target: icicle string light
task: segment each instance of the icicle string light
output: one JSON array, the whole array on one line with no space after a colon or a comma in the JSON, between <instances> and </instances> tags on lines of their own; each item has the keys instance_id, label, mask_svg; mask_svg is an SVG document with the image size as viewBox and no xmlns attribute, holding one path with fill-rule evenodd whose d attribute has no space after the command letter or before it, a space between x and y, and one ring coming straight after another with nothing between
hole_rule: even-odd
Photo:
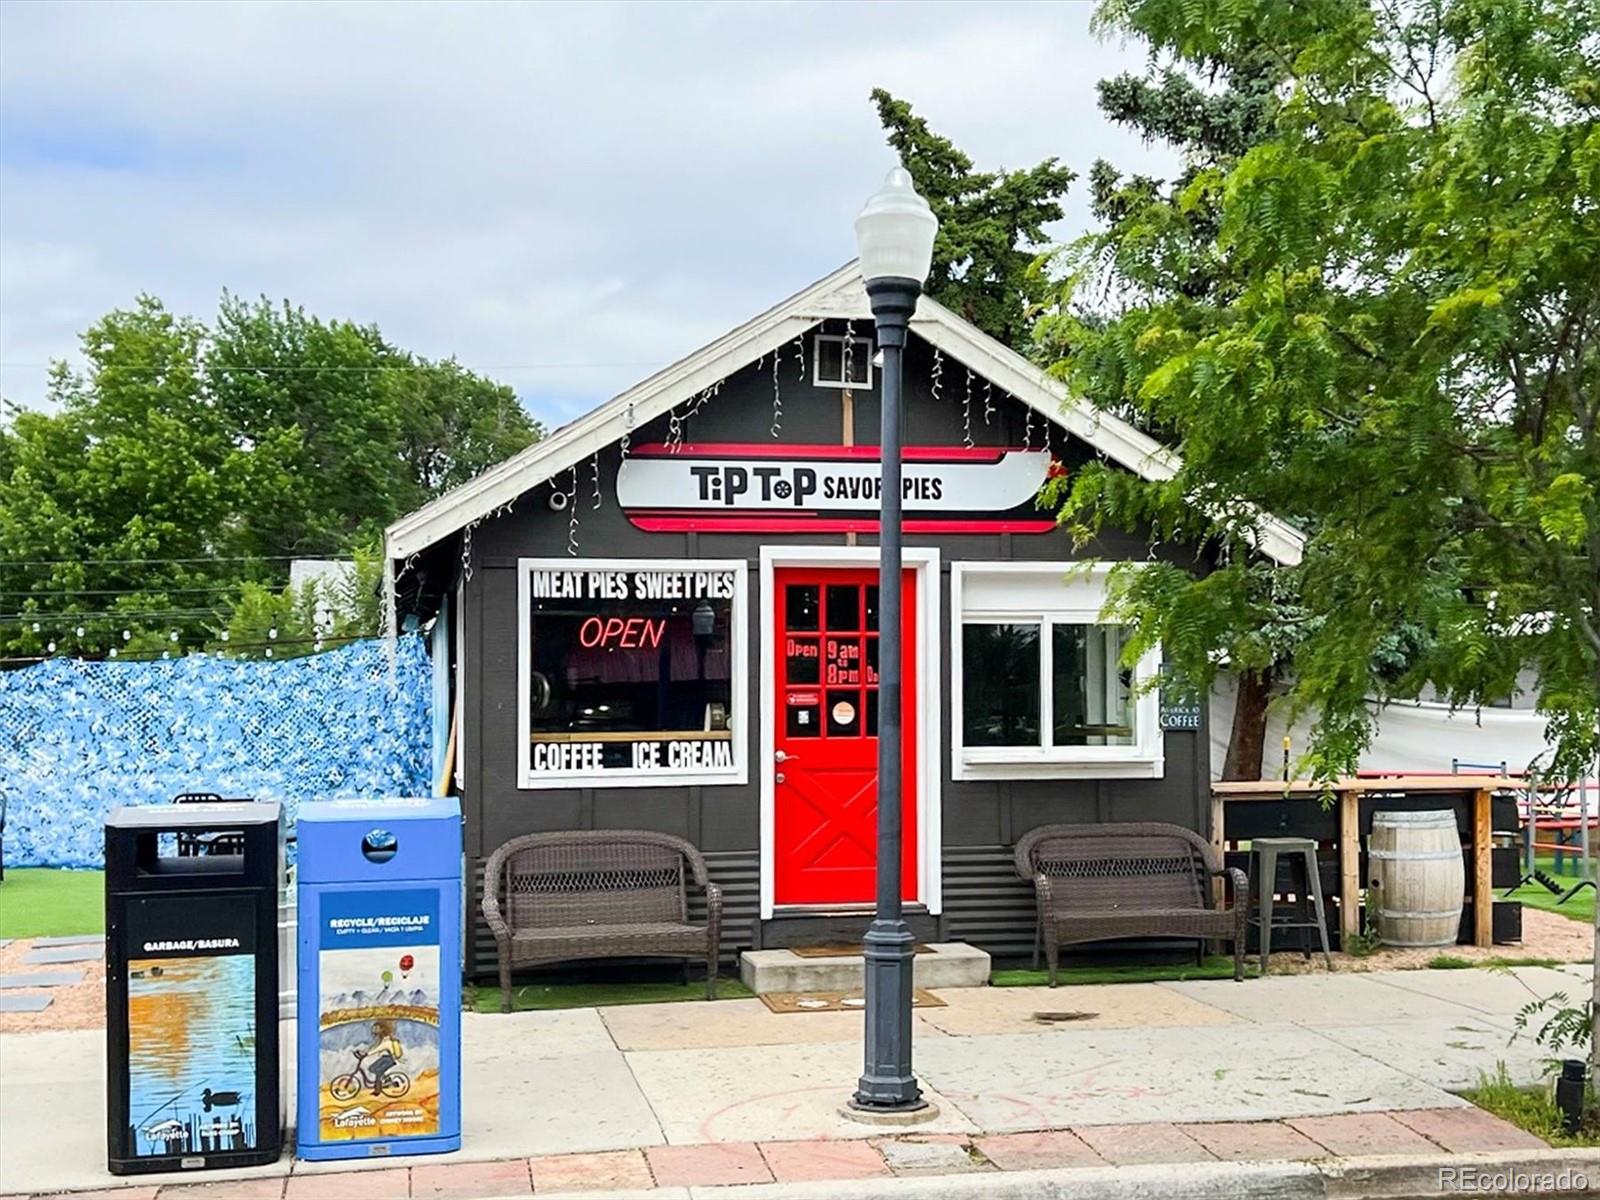
<instances>
[{"instance_id":1,"label":"icicle string light","mask_svg":"<svg viewBox=\"0 0 1600 1200\"><path fill-rule=\"evenodd\" d=\"M806 370L805 366L804 335L797 337L795 342L797 363L797 378L802 381L805 379Z\"/></svg>"},{"instance_id":2,"label":"icicle string light","mask_svg":"<svg viewBox=\"0 0 1600 1200\"><path fill-rule=\"evenodd\" d=\"M983 382L984 386L983 397L984 422L986 426L992 425L995 412L993 400L991 383L986 377Z\"/></svg>"},{"instance_id":3,"label":"icicle string light","mask_svg":"<svg viewBox=\"0 0 1600 1200\"><path fill-rule=\"evenodd\" d=\"M851 387L853 379L853 364L854 340L853 322L847 322L843 345L843 382L847 389Z\"/></svg>"},{"instance_id":4,"label":"icicle string light","mask_svg":"<svg viewBox=\"0 0 1600 1200\"><path fill-rule=\"evenodd\" d=\"M593 493L592 510L597 511L602 507L601 473L600 469L599 452L595 451L591 461Z\"/></svg>"},{"instance_id":5,"label":"icicle string light","mask_svg":"<svg viewBox=\"0 0 1600 1200\"><path fill-rule=\"evenodd\" d=\"M965 390L962 406L963 445L970 450L974 445L972 433L972 400L973 374L969 366L966 371Z\"/></svg>"},{"instance_id":6,"label":"icicle string light","mask_svg":"<svg viewBox=\"0 0 1600 1200\"><path fill-rule=\"evenodd\" d=\"M942 349L935 347L934 356L931 374L932 378L932 396L937 403L942 397L942 385L943 363Z\"/></svg>"},{"instance_id":7,"label":"icicle string light","mask_svg":"<svg viewBox=\"0 0 1600 1200\"><path fill-rule=\"evenodd\" d=\"M781 360L779 353L774 350L772 368L773 406L770 433L775 440L781 436L783 413L779 371Z\"/></svg>"},{"instance_id":8,"label":"icicle string light","mask_svg":"<svg viewBox=\"0 0 1600 1200\"><path fill-rule=\"evenodd\" d=\"M682 428L681 419L676 407L670 409L669 420L669 427L666 442L668 453L677 454L682 444Z\"/></svg>"},{"instance_id":9,"label":"icicle string light","mask_svg":"<svg viewBox=\"0 0 1600 1200\"><path fill-rule=\"evenodd\" d=\"M1024 451L1032 451L1034 410L1030 404L1026 409L1023 446Z\"/></svg>"},{"instance_id":10,"label":"icicle string light","mask_svg":"<svg viewBox=\"0 0 1600 1200\"><path fill-rule=\"evenodd\" d=\"M625 412L623 435L620 442L620 453L622 461L626 461L629 456L631 447L631 435L634 425L634 415L633 406L630 402Z\"/></svg>"},{"instance_id":11,"label":"icicle string light","mask_svg":"<svg viewBox=\"0 0 1600 1200\"><path fill-rule=\"evenodd\" d=\"M578 489L578 471L576 465L571 468L570 479L570 486L567 499L567 506L569 513L567 540L567 551L569 556L576 557L578 553L578 542L577 533L579 521L576 500Z\"/></svg>"}]
</instances>

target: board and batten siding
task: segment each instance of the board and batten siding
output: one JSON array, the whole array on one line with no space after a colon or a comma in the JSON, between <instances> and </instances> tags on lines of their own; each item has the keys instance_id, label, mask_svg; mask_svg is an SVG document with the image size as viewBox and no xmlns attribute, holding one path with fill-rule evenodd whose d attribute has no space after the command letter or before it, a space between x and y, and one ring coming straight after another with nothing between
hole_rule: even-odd
<instances>
[{"instance_id":1,"label":"board and batten siding","mask_svg":"<svg viewBox=\"0 0 1600 1200\"><path fill-rule=\"evenodd\" d=\"M761 546L841 546L846 535L647 533L635 528L616 504L614 482L621 453L615 444L600 453L601 504L594 509L592 467L586 463L577 473L577 567L587 558L661 559L666 566L702 558L746 561L751 664L745 675L747 783L710 786L517 788L518 559L567 557L570 511L552 511L549 496L572 487L570 472L523 495L508 513L486 519L473 531L462 605L465 698L461 736L467 855L478 868L497 845L522 833L568 829L647 828L679 834L699 846L727 897L723 950L729 956L757 941L760 822L760 723L767 715L755 656L760 614L773 599L761 593L758 565ZM944 884L940 935L970 941L1006 958L1027 953L1033 926L1032 890L1011 871L1011 846L1027 830L1051 822L1169 820L1204 832L1208 813L1208 728L1164 734L1164 777L1152 780L1094 778L953 780L950 769L951 617L949 566L954 561L1028 561L1069 563L1077 559L1145 559L1151 551L1143 535L1113 532L1078 552L1064 531L1037 534L905 536L907 546L932 545L940 549L941 674L939 715ZM749 368L732 376L684 430L685 442L772 442L771 371ZM931 396L929 348L914 341L907 363L906 444L961 445L964 367L945 359L941 402ZM841 393L796 379L791 365L779 380L784 393L783 443L837 444L841 441ZM1022 445L1026 410L995 389L993 423L986 425L975 402L973 438L978 445ZM877 393L855 393L854 442L873 445L878 433ZM492 972L495 955L474 905L471 972ZM1069 471L1088 459L1090 451L1055 427L1050 442ZM633 444L666 440L669 422L663 419L633 431ZM1156 553L1193 564L1191 550L1159 546ZM1033 446L1041 446L1045 421L1034 416ZM876 537L859 535L857 545L873 546Z\"/></svg>"}]
</instances>

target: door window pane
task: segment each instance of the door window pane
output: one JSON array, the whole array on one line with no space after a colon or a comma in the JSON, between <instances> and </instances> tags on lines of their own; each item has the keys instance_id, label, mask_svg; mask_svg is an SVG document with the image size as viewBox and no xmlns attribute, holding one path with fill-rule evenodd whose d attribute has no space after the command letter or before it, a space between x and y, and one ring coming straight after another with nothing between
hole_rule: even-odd
<instances>
[{"instance_id":1,"label":"door window pane","mask_svg":"<svg viewBox=\"0 0 1600 1200\"><path fill-rule=\"evenodd\" d=\"M815 738L821 736L821 721L820 698L816 692L792 694L786 697L786 733L789 738Z\"/></svg>"},{"instance_id":2,"label":"door window pane","mask_svg":"<svg viewBox=\"0 0 1600 1200\"><path fill-rule=\"evenodd\" d=\"M820 682L820 660L818 640L814 637L792 637L785 638L785 676L787 684L815 684Z\"/></svg>"},{"instance_id":3,"label":"door window pane","mask_svg":"<svg viewBox=\"0 0 1600 1200\"><path fill-rule=\"evenodd\" d=\"M826 589L826 626L829 631L858 631L861 627L860 598L861 588L857 585L829 585Z\"/></svg>"},{"instance_id":4,"label":"door window pane","mask_svg":"<svg viewBox=\"0 0 1600 1200\"><path fill-rule=\"evenodd\" d=\"M793 631L814 631L818 629L819 605L818 587L814 585L799 585L791 584L786 586L785 595L786 629Z\"/></svg>"},{"instance_id":5,"label":"door window pane","mask_svg":"<svg viewBox=\"0 0 1600 1200\"><path fill-rule=\"evenodd\" d=\"M854 637L846 638L828 637L826 641L826 682L830 684L859 684L861 680L861 655L860 640Z\"/></svg>"},{"instance_id":6,"label":"door window pane","mask_svg":"<svg viewBox=\"0 0 1600 1200\"><path fill-rule=\"evenodd\" d=\"M1130 672L1121 665L1120 657L1128 637L1127 627L1118 625L1056 624L1052 626L1053 745L1058 746L1130 746L1135 744L1134 703Z\"/></svg>"},{"instance_id":7,"label":"door window pane","mask_svg":"<svg viewBox=\"0 0 1600 1200\"><path fill-rule=\"evenodd\" d=\"M828 691L827 696L827 710L828 732L830 737L846 737L860 735L862 727L861 698L858 690L844 691Z\"/></svg>"},{"instance_id":8,"label":"door window pane","mask_svg":"<svg viewBox=\"0 0 1600 1200\"><path fill-rule=\"evenodd\" d=\"M967 746L1040 746L1041 738L1040 625L1036 623L967 624L963 628L963 740Z\"/></svg>"}]
</instances>

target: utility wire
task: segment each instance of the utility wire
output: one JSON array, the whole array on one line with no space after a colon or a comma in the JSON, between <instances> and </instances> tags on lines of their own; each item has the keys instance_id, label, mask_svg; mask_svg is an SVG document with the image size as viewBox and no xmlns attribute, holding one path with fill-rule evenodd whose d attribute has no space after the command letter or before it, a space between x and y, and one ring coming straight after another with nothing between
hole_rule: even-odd
<instances>
[{"instance_id":1,"label":"utility wire","mask_svg":"<svg viewBox=\"0 0 1600 1200\"><path fill-rule=\"evenodd\" d=\"M44 560L16 560L0 559L0 568L73 565L149 565L233 563L242 562L295 561L303 560L354 562L354 556L304 553L295 555L212 556L167 558L87 559L83 558Z\"/></svg>"},{"instance_id":2,"label":"utility wire","mask_svg":"<svg viewBox=\"0 0 1600 1200\"><path fill-rule=\"evenodd\" d=\"M320 638L282 639L250 644L229 644L208 650L192 647L174 656L172 649L155 650L119 651L115 659L104 656L89 661L119 662L158 659L165 653L170 658L182 658L197 654L210 657L215 651L220 651L226 656L241 651L321 644L325 646L335 642L351 642L375 638L377 634L356 634L352 635L330 635ZM35 664L56 659L78 659L84 656L58 653L49 655L0 657L0 665L16 665Z\"/></svg>"}]
</instances>

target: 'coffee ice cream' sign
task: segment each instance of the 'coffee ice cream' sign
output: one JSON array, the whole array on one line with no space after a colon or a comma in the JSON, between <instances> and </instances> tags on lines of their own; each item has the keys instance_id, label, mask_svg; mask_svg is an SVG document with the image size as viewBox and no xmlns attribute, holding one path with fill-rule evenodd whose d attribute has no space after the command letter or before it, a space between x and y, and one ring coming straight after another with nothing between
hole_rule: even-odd
<instances>
[{"instance_id":1,"label":"'coffee ice cream' sign","mask_svg":"<svg viewBox=\"0 0 1600 1200\"><path fill-rule=\"evenodd\" d=\"M873 532L882 504L882 469L877 446L774 446L758 444L685 444L678 448L653 443L636 447L617 472L618 502L636 526L650 531ZM1050 451L995 447L918 447L905 448L902 466L902 502L908 532L1044 532L1054 527L1052 518L1035 507L1037 492L1056 466Z\"/></svg>"}]
</instances>

